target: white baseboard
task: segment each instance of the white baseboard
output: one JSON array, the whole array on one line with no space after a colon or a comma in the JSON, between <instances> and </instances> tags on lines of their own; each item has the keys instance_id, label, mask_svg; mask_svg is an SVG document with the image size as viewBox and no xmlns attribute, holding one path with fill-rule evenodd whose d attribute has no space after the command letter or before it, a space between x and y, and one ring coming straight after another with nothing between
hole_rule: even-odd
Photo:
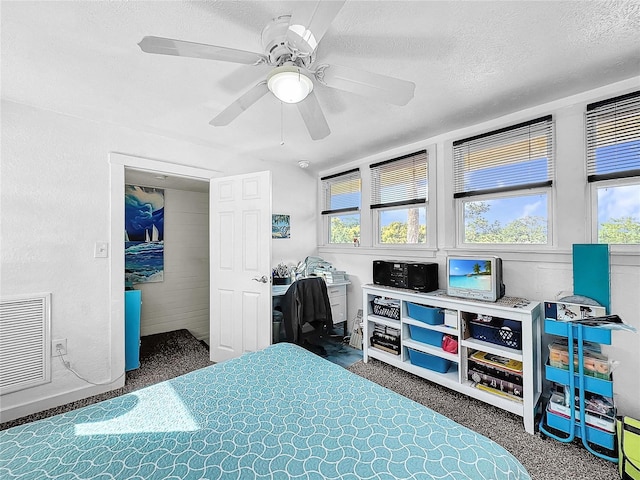
<instances>
[{"instance_id":1,"label":"white baseboard","mask_svg":"<svg viewBox=\"0 0 640 480\"><path fill-rule=\"evenodd\" d=\"M83 388L27 403L6 408L0 408L0 423L11 421L25 416L40 412L86 398L111 391L124 386L125 380L125 376L107 385L95 386L91 386Z\"/></svg>"}]
</instances>

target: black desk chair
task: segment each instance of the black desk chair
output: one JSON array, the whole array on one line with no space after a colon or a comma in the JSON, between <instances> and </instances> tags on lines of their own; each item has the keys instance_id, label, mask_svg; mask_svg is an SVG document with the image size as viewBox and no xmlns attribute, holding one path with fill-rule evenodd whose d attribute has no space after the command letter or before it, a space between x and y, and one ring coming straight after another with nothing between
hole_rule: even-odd
<instances>
[{"instance_id":1,"label":"black desk chair","mask_svg":"<svg viewBox=\"0 0 640 480\"><path fill-rule=\"evenodd\" d=\"M331 330L333 325L330 303L324 278L316 277L309 277L295 281L289 288L285 294L282 303L283 318L287 341L300 345L320 355L326 355L325 348L318 344L321 338L327 336Z\"/></svg>"}]
</instances>

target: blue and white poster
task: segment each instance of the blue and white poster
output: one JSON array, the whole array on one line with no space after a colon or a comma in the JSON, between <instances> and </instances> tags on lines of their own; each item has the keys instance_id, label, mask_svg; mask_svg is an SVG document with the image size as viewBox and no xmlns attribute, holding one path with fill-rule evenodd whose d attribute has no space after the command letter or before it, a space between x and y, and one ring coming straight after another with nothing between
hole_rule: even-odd
<instances>
[{"instance_id":1,"label":"blue and white poster","mask_svg":"<svg viewBox=\"0 0 640 480\"><path fill-rule=\"evenodd\" d=\"M130 185L125 185L125 284L133 284L157 282L163 282L164 260L164 190L155 188Z\"/></svg>"},{"instance_id":2,"label":"blue and white poster","mask_svg":"<svg viewBox=\"0 0 640 480\"><path fill-rule=\"evenodd\" d=\"M272 238L290 238L290 216L282 214L272 214Z\"/></svg>"}]
</instances>

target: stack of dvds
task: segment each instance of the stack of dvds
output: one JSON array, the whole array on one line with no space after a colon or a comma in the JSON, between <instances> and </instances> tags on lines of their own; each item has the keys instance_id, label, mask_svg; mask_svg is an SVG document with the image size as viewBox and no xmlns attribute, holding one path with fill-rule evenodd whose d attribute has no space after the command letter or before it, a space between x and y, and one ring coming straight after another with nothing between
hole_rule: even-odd
<instances>
[{"instance_id":1,"label":"stack of dvds","mask_svg":"<svg viewBox=\"0 0 640 480\"><path fill-rule=\"evenodd\" d=\"M480 351L478 351L469 356L468 367L468 379L472 381L477 388L520 402L523 396L522 363L518 361Z\"/></svg>"},{"instance_id":2,"label":"stack of dvds","mask_svg":"<svg viewBox=\"0 0 640 480\"><path fill-rule=\"evenodd\" d=\"M375 324L373 333L371 339L371 346L396 355L400 355L400 330L395 328L390 327L379 324Z\"/></svg>"}]
</instances>

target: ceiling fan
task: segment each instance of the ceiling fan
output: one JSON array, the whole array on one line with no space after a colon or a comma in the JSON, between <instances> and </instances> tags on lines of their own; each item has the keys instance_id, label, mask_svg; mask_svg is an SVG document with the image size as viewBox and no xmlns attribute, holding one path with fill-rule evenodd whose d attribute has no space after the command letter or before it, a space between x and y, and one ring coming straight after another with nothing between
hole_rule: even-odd
<instances>
[{"instance_id":1,"label":"ceiling fan","mask_svg":"<svg viewBox=\"0 0 640 480\"><path fill-rule=\"evenodd\" d=\"M282 15L272 20L262 31L262 41L264 53L256 53L225 47L152 36L145 36L138 45L144 52L149 53L208 59L251 65L269 65L274 67L264 79L241 96L209 122L213 126L227 125L257 101L269 92L285 103L295 103L313 140L320 140L329 135L330 130L314 91L315 84L350 92L402 106L407 104L414 96L415 83L339 65L315 64L315 55L318 44L347 0L333 1L301 2L292 15Z\"/></svg>"}]
</instances>

